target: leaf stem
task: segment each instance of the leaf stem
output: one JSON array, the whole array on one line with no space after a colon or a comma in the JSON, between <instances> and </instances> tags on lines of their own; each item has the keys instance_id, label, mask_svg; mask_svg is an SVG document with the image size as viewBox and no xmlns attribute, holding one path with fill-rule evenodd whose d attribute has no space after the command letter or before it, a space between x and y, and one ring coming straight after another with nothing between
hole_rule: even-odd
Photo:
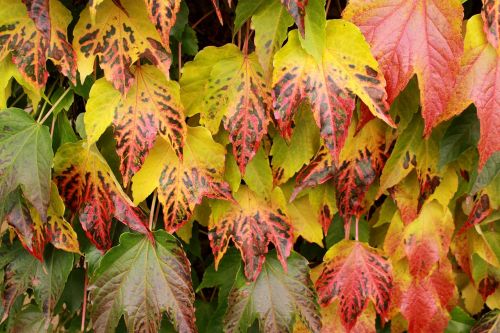
<instances>
[{"instance_id":1,"label":"leaf stem","mask_svg":"<svg viewBox=\"0 0 500 333\"><path fill-rule=\"evenodd\" d=\"M182 42L179 42L178 45L178 77L180 80L181 75L182 63Z\"/></svg>"},{"instance_id":2,"label":"leaf stem","mask_svg":"<svg viewBox=\"0 0 500 333\"><path fill-rule=\"evenodd\" d=\"M49 101L50 96L55 88L57 81L57 79L49 89L48 94L44 100L44 102L40 110L39 117L38 115L37 122L39 122L42 117L43 111L44 110L46 106Z\"/></svg>"},{"instance_id":3,"label":"leaf stem","mask_svg":"<svg viewBox=\"0 0 500 333\"><path fill-rule=\"evenodd\" d=\"M68 87L55 103L52 106L42 120L37 122L42 124L45 122L50 115L64 98L70 90L72 88Z\"/></svg>"},{"instance_id":4,"label":"leaf stem","mask_svg":"<svg viewBox=\"0 0 500 333\"><path fill-rule=\"evenodd\" d=\"M214 13L215 10L213 9L204 15L190 27L194 30L198 24L199 25L202 22L209 16Z\"/></svg>"},{"instance_id":5,"label":"leaf stem","mask_svg":"<svg viewBox=\"0 0 500 333\"><path fill-rule=\"evenodd\" d=\"M359 218L356 218L355 225L355 240L358 241L359 239Z\"/></svg>"},{"instance_id":6,"label":"leaf stem","mask_svg":"<svg viewBox=\"0 0 500 333\"><path fill-rule=\"evenodd\" d=\"M84 263L84 277L85 275L84 282L84 288L83 303L82 312L81 331L84 332L85 330L86 308L87 306L87 293L88 281L87 266L85 262Z\"/></svg>"},{"instance_id":7,"label":"leaf stem","mask_svg":"<svg viewBox=\"0 0 500 333\"><path fill-rule=\"evenodd\" d=\"M150 210L149 221L149 229L152 231L153 224L154 218L157 199L157 192L155 189L153 196L152 202Z\"/></svg>"}]
</instances>

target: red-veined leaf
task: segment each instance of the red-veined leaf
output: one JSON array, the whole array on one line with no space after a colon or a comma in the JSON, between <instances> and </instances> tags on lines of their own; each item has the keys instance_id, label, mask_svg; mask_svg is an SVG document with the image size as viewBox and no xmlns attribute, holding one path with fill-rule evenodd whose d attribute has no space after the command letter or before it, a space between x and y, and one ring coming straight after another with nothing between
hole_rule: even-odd
<instances>
[{"instance_id":1,"label":"red-veined leaf","mask_svg":"<svg viewBox=\"0 0 500 333\"><path fill-rule=\"evenodd\" d=\"M461 235L469 229L480 223L489 216L492 211L490 207L490 202L488 194L482 194L476 201L466 221L462 227L458 231L457 235Z\"/></svg>"},{"instance_id":2,"label":"red-veined leaf","mask_svg":"<svg viewBox=\"0 0 500 333\"><path fill-rule=\"evenodd\" d=\"M75 143L69 143L60 147L54 159L54 179L67 206L73 213L78 215L81 224L88 237L97 248L104 251L112 247L110 235L112 218L114 217L132 229L152 237L145 223L145 217L141 210L134 207L131 201L122 190L112 171L95 146L88 146L83 140Z\"/></svg>"},{"instance_id":3,"label":"red-veined leaf","mask_svg":"<svg viewBox=\"0 0 500 333\"><path fill-rule=\"evenodd\" d=\"M37 29L43 34L46 39L50 40L51 35L50 30L51 32L51 24L49 12L49 0L22 0L25 5L26 5L28 12L29 17L34 21Z\"/></svg>"},{"instance_id":4,"label":"red-veined leaf","mask_svg":"<svg viewBox=\"0 0 500 333\"><path fill-rule=\"evenodd\" d=\"M186 127L179 89L177 82L167 80L159 69L149 65L145 65L132 70L136 78L126 96L122 96L104 79L97 81L92 87L87 105L84 119L89 143L96 141L112 121L114 126L117 145L117 153L121 160L120 169L123 179L124 186L128 185L130 179L141 167L153 146L158 135L160 135L170 143L178 156L182 158L183 148L186 135Z\"/></svg>"},{"instance_id":5,"label":"red-veined leaf","mask_svg":"<svg viewBox=\"0 0 500 333\"><path fill-rule=\"evenodd\" d=\"M161 69L164 74L168 79L171 60L170 55L161 42L161 38L149 19L145 2L134 0L121 0L122 9L110 0L100 3L99 10L100 15L96 15L95 22L92 20L90 11L86 10L82 12L74 31L74 39L73 43L78 59L78 68L82 80L94 70L95 57L99 57L101 67L107 80L112 83L116 89L125 94L133 84L134 78L130 66L142 56L146 57Z\"/></svg>"},{"instance_id":6,"label":"red-veined leaf","mask_svg":"<svg viewBox=\"0 0 500 333\"><path fill-rule=\"evenodd\" d=\"M320 129L320 133L336 163L341 149L344 145L355 105L354 96L358 95L368 106L375 115L389 124L394 125L388 113L388 106L386 101L385 82L383 77L378 71L378 64L372 56L369 47L357 27L347 21L339 20L332 20L327 23L327 44L322 59L322 63L317 63L315 59L302 49L297 32L293 30L289 35L287 44L275 55L273 81L275 114L282 135L290 140L294 115L299 105L307 98L310 102L316 123Z\"/></svg>"},{"instance_id":7,"label":"red-veined leaf","mask_svg":"<svg viewBox=\"0 0 500 333\"><path fill-rule=\"evenodd\" d=\"M226 251L231 239L240 251L245 265L245 275L248 279L253 281L258 277L265 259L265 255L268 251L268 246L271 242L276 247L278 258L286 269L286 259L289 255L293 244L293 231L290 222L281 209L259 198L245 186L241 186L238 192L234 195L238 204L234 204L229 210L214 220L209 234L210 244L215 257L216 267Z\"/></svg>"},{"instance_id":8,"label":"red-veined leaf","mask_svg":"<svg viewBox=\"0 0 500 333\"><path fill-rule=\"evenodd\" d=\"M201 204L203 197L233 201L229 186L223 179L225 148L213 140L208 130L202 127L189 127L184 152L184 159L180 161L172 148L163 139L158 139L150 155L146 160L141 170L134 176L132 189L134 196L134 200L137 204L142 201L157 187L159 201L163 204L164 219L166 231L174 233L190 219L196 206Z\"/></svg>"},{"instance_id":9,"label":"red-veined leaf","mask_svg":"<svg viewBox=\"0 0 500 333\"><path fill-rule=\"evenodd\" d=\"M495 278L494 276L489 275L480 281L478 285L478 291L481 295L483 299L485 302L487 298L494 293L499 285L499 283Z\"/></svg>"},{"instance_id":10,"label":"red-veined leaf","mask_svg":"<svg viewBox=\"0 0 500 333\"><path fill-rule=\"evenodd\" d=\"M308 0L281 0L281 2L285 7L293 18L303 38L305 35L305 24L304 20L306 7L308 3Z\"/></svg>"},{"instance_id":11,"label":"red-veined leaf","mask_svg":"<svg viewBox=\"0 0 500 333\"><path fill-rule=\"evenodd\" d=\"M465 52L462 58L460 71L454 91L445 114L443 114L442 121L460 113L467 108L469 104L474 103L477 109L477 113L480 124L480 136L478 144L478 148L480 157L479 162L479 167L482 168L490 156L495 152L500 150L500 137L497 132L500 125L500 114L498 111L498 105L500 105L500 89L497 88L500 84L500 58L497 53L497 50L488 43L484 34L480 15L475 15L467 22L467 30L465 40Z\"/></svg>"},{"instance_id":12,"label":"red-veined leaf","mask_svg":"<svg viewBox=\"0 0 500 333\"><path fill-rule=\"evenodd\" d=\"M446 107L459 71L459 57L462 53L463 47L461 35L461 27L463 15L462 3L458 0L351 0L342 15L357 25L361 30L369 43L387 81L387 92L391 103L409 82L413 74L417 74L421 97L422 112L425 122L424 134L429 135L431 130L438 122Z\"/></svg>"},{"instance_id":13,"label":"red-veined leaf","mask_svg":"<svg viewBox=\"0 0 500 333\"><path fill-rule=\"evenodd\" d=\"M175 24L177 16L177 14L180 9L181 0L145 0L151 22L155 25L156 29L160 35L164 46L168 51L169 49L170 31Z\"/></svg>"},{"instance_id":14,"label":"red-veined leaf","mask_svg":"<svg viewBox=\"0 0 500 333\"><path fill-rule=\"evenodd\" d=\"M341 319L343 326L349 331L355 326L358 318L366 309L368 305L368 300L372 301L378 314L385 320L390 304L390 297L392 286L392 277L391 266L381 255L380 251L356 241L343 240L329 249L324 258L325 264L322 272L316 283L316 287L321 305L326 306L338 299L339 303L337 312Z\"/></svg>"}]
</instances>

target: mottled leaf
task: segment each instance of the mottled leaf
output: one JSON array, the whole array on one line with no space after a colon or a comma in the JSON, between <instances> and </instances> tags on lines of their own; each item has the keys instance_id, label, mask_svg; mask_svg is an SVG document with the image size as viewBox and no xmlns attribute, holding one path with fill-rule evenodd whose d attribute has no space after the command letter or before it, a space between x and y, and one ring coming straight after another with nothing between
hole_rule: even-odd
<instances>
[{"instance_id":1,"label":"mottled leaf","mask_svg":"<svg viewBox=\"0 0 500 333\"><path fill-rule=\"evenodd\" d=\"M168 51L169 49L170 31L175 24L177 17L177 13L179 12L181 4L181 0L145 0L146 5L148 10L148 14L151 21L155 26L160 36L164 46Z\"/></svg>"},{"instance_id":2,"label":"mottled leaf","mask_svg":"<svg viewBox=\"0 0 500 333\"><path fill-rule=\"evenodd\" d=\"M500 311L497 309L495 309L483 315L476 323L471 329L470 333L495 333L500 326Z\"/></svg>"},{"instance_id":3,"label":"mottled leaf","mask_svg":"<svg viewBox=\"0 0 500 333\"><path fill-rule=\"evenodd\" d=\"M257 317L261 332L292 332L292 325L295 317L299 318L304 322L311 332L320 332L321 320L315 291L309 276L308 261L298 254L292 253L287 260L287 271L283 270L278 260L274 258L274 253L270 253L267 257L260 275L255 281L248 283L243 273L239 272L228 299L228 308L225 316L224 325L225 332L235 332L246 331Z\"/></svg>"},{"instance_id":4,"label":"mottled leaf","mask_svg":"<svg viewBox=\"0 0 500 333\"><path fill-rule=\"evenodd\" d=\"M257 196L246 187L241 186L238 192L234 195L237 202L224 214L212 221L209 233L210 244L214 254L216 266L226 251L231 239L240 251L245 265L245 277L254 282L260 273L268 251L268 246L271 242L277 249L278 258L284 267L286 267L286 259L289 255L293 244L293 232L290 222L281 209Z\"/></svg>"},{"instance_id":5,"label":"mottled leaf","mask_svg":"<svg viewBox=\"0 0 500 333\"><path fill-rule=\"evenodd\" d=\"M489 196L485 193L480 195L475 202L473 207L467 219L464 224L459 230L457 234L458 235L462 234L469 229L480 223L490 215L491 211Z\"/></svg>"},{"instance_id":6,"label":"mottled leaf","mask_svg":"<svg viewBox=\"0 0 500 333\"><path fill-rule=\"evenodd\" d=\"M122 9L114 1L108 0L99 5L99 14L95 18L95 22L92 21L90 11L86 10L82 12L74 31L74 39L73 44L77 54L79 72L82 80L94 71L95 58L99 56L99 62L106 78L118 90L123 94L127 93L134 81L134 76L129 67L142 56L146 57L159 67L168 79L171 60L169 53L161 43L161 38L154 26L149 20L146 6L143 1L129 0L121 0Z\"/></svg>"},{"instance_id":7,"label":"mottled leaf","mask_svg":"<svg viewBox=\"0 0 500 333\"><path fill-rule=\"evenodd\" d=\"M119 93L104 79L98 80L91 89L84 120L90 144L98 139L112 120L114 126L117 145L117 153L121 160L120 169L123 178L124 186L128 185L131 178L141 167L153 146L158 135L169 141L177 154L181 159L186 133L186 127L178 84L174 81L168 81L158 69L149 65L145 65L132 70L136 79L125 97L121 98Z\"/></svg>"},{"instance_id":8,"label":"mottled leaf","mask_svg":"<svg viewBox=\"0 0 500 333\"><path fill-rule=\"evenodd\" d=\"M335 300L339 299L337 314L341 319L343 325L348 331L355 326L359 316L367 309L369 299L372 301L378 314L385 320L390 304L390 297L392 286L392 278L391 265L381 256L381 252L365 244L355 241L343 240L329 249L324 258L325 264L322 272L315 285L318 292L320 302L323 306L327 306Z\"/></svg>"},{"instance_id":9,"label":"mottled leaf","mask_svg":"<svg viewBox=\"0 0 500 333\"><path fill-rule=\"evenodd\" d=\"M369 43L387 81L387 88L388 98L391 103L407 84L413 75L417 74L420 91L423 118L425 122L424 134L429 135L432 128L437 124L440 117L444 112L459 70L459 58L463 50L461 31L463 12L462 4L457 0L352 0L344 11L343 17L357 25L363 33Z\"/></svg>"},{"instance_id":10,"label":"mottled leaf","mask_svg":"<svg viewBox=\"0 0 500 333\"><path fill-rule=\"evenodd\" d=\"M499 46L500 32L500 4L498 0L483 0L483 9L481 13L484 22L484 26L483 28L486 35L488 41L494 48L498 49L500 45Z\"/></svg>"},{"instance_id":11,"label":"mottled leaf","mask_svg":"<svg viewBox=\"0 0 500 333\"><path fill-rule=\"evenodd\" d=\"M47 127L35 122L27 113L20 109L10 109L0 111L0 201L5 200L6 196L20 186L24 197L31 203L41 216L42 221L46 221L50 195L50 180L53 155L49 131Z\"/></svg>"},{"instance_id":12,"label":"mottled leaf","mask_svg":"<svg viewBox=\"0 0 500 333\"><path fill-rule=\"evenodd\" d=\"M275 68L273 76L274 98L274 114L282 134L286 139L290 139L292 132L293 117L300 103L307 98L310 102L316 123L320 129L320 133L336 162L341 149L344 145L355 104L354 96L358 95L368 106L373 113L391 125L394 125L388 114L384 79L378 71L378 64L371 55L368 45L359 31L354 25L342 20L332 20L327 23L327 46L322 58L322 63L318 63L302 49L298 41L297 32L293 30L289 35L288 42L275 56Z\"/></svg>"},{"instance_id":13,"label":"mottled leaf","mask_svg":"<svg viewBox=\"0 0 500 333\"><path fill-rule=\"evenodd\" d=\"M225 148L213 140L208 130L202 127L188 127L186 143L184 147L184 159L180 161L172 148L162 139L158 139L154 148L140 171L134 176L132 189L135 203L139 203L147 198L152 191L157 188L159 200L163 205L165 227L168 232L172 233L184 225L191 217L195 207L201 203L204 197L216 199L232 200L229 186L223 179Z\"/></svg>"},{"instance_id":14,"label":"mottled leaf","mask_svg":"<svg viewBox=\"0 0 500 333\"><path fill-rule=\"evenodd\" d=\"M498 112L498 106L500 103L500 91L496 88L500 83L500 61L496 49L489 44L483 32L481 17L475 14L467 23L467 31L465 39L465 51L461 61L461 65L460 72L445 114L441 117L442 121L462 112L469 104L474 103L477 109L477 114L480 124L480 136L478 144L480 158L478 167L482 168L490 156L495 152L500 150L500 138L497 134L498 127L500 126L500 116Z\"/></svg>"},{"instance_id":15,"label":"mottled leaf","mask_svg":"<svg viewBox=\"0 0 500 333\"><path fill-rule=\"evenodd\" d=\"M12 60L17 66L27 81L38 87L43 87L47 81L48 73L46 66L46 60L51 59L57 66L62 73L74 82L76 75L76 67L75 54L67 40L67 27L72 19L71 13L58 0L52 0L48 2L50 10L50 30L38 30L34 22L30 19L26 6L19 0L1 0L0 5L0 46L0 59L4 59L10 52ZM44 19L42 14L39 18L41 23ZM32 5L36 7L34 2L29 1Z\"/></svg>"},{"instance_id":16,"label":"mottled leaf","mask_svg":"<svg viewBox=\"0 0 500 333\"><path fill-rule=\"evenodd\" d=\"M178 242L174 237L163 231L155 231L154 236L155 240L154 244L147 238L141 235L128 233L121 234L120 244L106 254L91 279L91 294L93 301L91 314L94 330L98 333L114 332L122 315L125 315L125 322L129 332L158 332L163 314L165 313L178 332L196 332L194 309L194 294L192 286L190 264Z\"/></svg>"},{"instance_id":17,"label":"mottled leaf","mask_svg":"<svg viewBox=\"0 0 500 333\"><path fill-rule=\"evenodd\" d=\"M102 251L109 249L112 245L110 236L112 219L114 217L132 229L150 236L150 232L145 223L145 217L141 210L134 207L131 201L123 191L110 168L95 146L89 146L84 140L74 143L68 143L60 147L54 159L54 180L67 207L78 217L84 231L95 246Z\"/></svg>"},{"instance_id":18,"label":"mottled leaf","mask_svg":"<svg viewBox=\"0 0 500 333\"><path fill-rule=\"evenodd\" d=\"M46 38L50 40L51 23L49 11L49 0L21 0L26 5L28 12L29 17L35 22L36 27L44 36Z\"/></svg>"},{"instance_id":19,"label":"mottled leaf","mask_svg":"<svg viewBox=\"0 0 500 333\"><path fill-rule=\"evenodd\" d=\"M310 0L281 0L281 2L293 18L300 32L303 37L305 36L305 21L306 7L309 1Z\"/></svg>"}]
</instances>

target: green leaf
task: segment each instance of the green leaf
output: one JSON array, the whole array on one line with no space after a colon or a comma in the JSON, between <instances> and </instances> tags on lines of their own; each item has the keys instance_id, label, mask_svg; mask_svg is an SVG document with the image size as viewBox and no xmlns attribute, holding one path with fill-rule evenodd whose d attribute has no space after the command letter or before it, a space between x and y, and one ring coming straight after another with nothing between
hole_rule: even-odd
<instances>
[{"instance_id":1,"label":"green leaf","mask_svg":"<svg viewBox=\"0 0 500 333\"><path fill-rule=\"evenodd\" d=\"M235 36L241 28L246 21L248 20L261 9L267 6L268 1L264 0L240 0L237 4L235 12L234 28L233 32L233 36Z\"/></svg>"},{"instance_id":2,"label":"green leaf","mask_svg":"<svg viewBox=\"0 0 500 333\"><path fill-rule=\"evenodd\" d=\"M470 107L451 122L440 142L439 153L440 151L439 164L438 164L440 168L450 163L455 161L464 153L468 150L476 148L479 137L479 123L474 107Z\"/></svg>"},{"instance_id":3,"label":"green leaf","mask_svg":"<svg viewBox=\"0 0 500 333\"><path fill-rule=\"evenodd\" d=\"M48 128L37 123L25 112L20 109L11 108L0 111L0 201L5 200L7 196L20 185L24 196L37 210L44 222L47 218L47 209L50 197L51 181L51 170L53 155L51 144L51 139Z\"/></svg>"},{"instance_id":4,"label":"green leaf","mask_svg":"<svg viewBox=\"0 0 500 333\"><path fill-rule=\"evenodd\" d=\"M309 0L306 7L305 22L305 38L299 35L300 42L305 51L315 58L317 63L321 63L324 49L326 45L326 21L325 0Z\"/></svg>"},{"instance_id":5,"label":"green leaf","mask_svg":"<svg viewBox=\"0 0 500 333\"><path fill-rule=\"evenodd\" d=\"M228 300L229 304L225 317L224 328L226 332L246 331L257 318L259 322L261 332L291 332L295 316L298 316L312 332L320 332L321 322L317 297L310 278L307 259L293 252L287 260L288 271L285 273L273 250L273 252L268 255L259 277L253 282L248 282L240 269Z\"/></svg>"},{"instance_id":6,"label":"green leaf","mask_svg":"<svg viewBox=\"0 0 500 333\"><path fill-rule=\"evenodd\" d=\"M125 321L129 332L136 332L140 331L155 332L159 330L162 314L166 313L176 329L181 332L195 332L194 299L189 262L175 238L164 231L158 231L154 233L155 245L147 237L137 234L125 233L120 236L120 244L109 251L102 259L99 267L91 279L91 294L93 301L91 315L95 332L114 332L121 316L125 314Z\"/></svg>"},{"instance_id":7,"label":"green leaf","mask_svg":"<svg viewBox=\"0 0 500 333\"><path fill-rule=\"evenodd\" d=\"M250 162L247 166L243 179L250 189L258 195L265 198L269 198L273 188L273 177L270 165L269 164L268 154L265 152L263 147L261 147L255 156Z\"/></svg>"},{"instance_id":8,"label":"green leaf","mask_svg":"<svg viewBox=\"0 0 500 333\"><path fill-rule=\"evenodd\" d=\"M35 306L30 304L20 312L15 315L12 326L9 332L16 333L32 333L49 332L49 328L50 322L47 322L42 312Z\"/></svg>"}]
</instances>

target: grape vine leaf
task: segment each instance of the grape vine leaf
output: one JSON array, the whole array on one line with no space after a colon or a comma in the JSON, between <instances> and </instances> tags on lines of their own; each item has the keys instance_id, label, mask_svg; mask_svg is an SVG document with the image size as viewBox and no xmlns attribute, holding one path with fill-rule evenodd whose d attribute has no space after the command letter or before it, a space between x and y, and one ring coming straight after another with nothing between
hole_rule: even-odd
<instances>
[{"instance_id":1,"label":"grape vine leaf","mask_svg":"<svg viewBox=\"0 0 500 333\"><path fill-rule=\"evenodd\" d=\"M306 8L308 4L309 0L281 0L281 2L293 18L302 36L305 37L305 20Z\"/></svg>"},{"instance_id":2,"label":"grape vine leaf","mask_svg":"<svg viewBox=\"0 0 500 333\"><path fill-rule=\"evenodd\" d=\"M437 124L440 117L444 112L459 70L459 58L463 51L461 32L463 13L463 7L459 0L442 1L438 0L388 0L352 0L344 11L343 17L351 21L359 27L369 43L387 81L387 91L390 104L409 82L413 74L417 74L420 91L423 118L425 122L424 135L429 135L432 128Z\"/></svg>"},{"instance_id":3,"label":"grape vine leaf","mask_svg":"<svg viewBox=\"0 0 500 333\"><path fill-rule=\"evenodd\" d=\"M37 105L41 99L41 90L32 83L25 79L23 75L12 61L11 57L7 56L0 63L0 72L3 74L0 78L0 109L7 108L7 102L11 95L13 78L21 86L31 102L32 105Z\"/></svg>"},{"instance_id":4,"label":"grape vine leaf","mask_svg":"<svg viewBox=\"0 0 500 333\"><path fill-rule=\"evenodd\" d=\"M384 245L385 252L394 260L398 260L404 257L408 258L409 271L412 276L421 278L429 275L437 262L447 255L451 240L454 228L453 218L448 208L442 206L437 200L433 200L424 204L417 218L409 224L405 225L402 220L400 214L395 214L388 229Z\"/></svg>"},{"instance_id":5,"label":"grape vine leaf","mask_svg":"<svg viewBox=\"0 0 500 333\"><path fill-rule=\"evenodd\" d=\"M163 206L165 229L171 233L175 232L190 219L196 206L201 204L203 197L233 201L229 186L223 179L225 151L224 147L213 140L209 131L203 127L188 127L183 160L179 160L172 148L162 139L158 139L150 155L146 160L141 170L134 176L132 188L135 203L139 203L145 200L152 191L157 187L158 197Z\"/></svg>"},{"instance_id":6,"label":"grape vine leaf","mask_svg":"<svg viewBox=\"0 0 500 333\"><path fill-rule=\"evenodd\" d=\"M181 0L145 0L150 20L155 25L156 29L160 35L163 46L169 51L170 32L172 28L175 24L177 17L177 13L179 12L181 5Z\"/></svg>"},{"instance_id":7,"label":"grape vine leaf","mask_svg":"<svg viewBox=\"0 0 500 333\"><path fill-rule=\"evenodd\" d=\"M474 325L471 329L470 333L494 333L500 325L500 310L496 309L490 311L482 316Z\"/></svg>"},{"instance_id":8,"label":"grape vine leaf","mask_svg":"<svg viewBox=\"0 0 500 333\"><path fill-rule=\"evenodd\" d=\"M489 216L492 210L490 206L490 202L488 194L484 193L485 194L481 194L475 202L473 207L467 219L463 225L456 234L460 235L465 232L469 229L480 223Z\"/></svg>"},{"instance_id":9,"label":"grape vine leaf","mask_svg":"<svg viewBox=\"0 0 500 333\"><path fill-rule=\"evenodd\" d=\"M61 72L74 83L76 76L76 55L67 40L67 27L72 19L71 13L57 0L49 0L51 28L49 37L45 36L49 31L39 31L34 22L30 19L26 6L19 0L12 1L8 0L1 0L0 5L0 26L3 27L0 36L0 59L3 60L8 54L12 54L12 60L27 81L39 88L44 86L48 77L48 72L46 66L46 60L51 59Z\"/></svg>"},{"instance_id":10,"label":"grape vine leaf","mask_svg":"<svg viewBox=\"0 0 500 333\"><path fill-rule=\"evenodd\" d=\"M124 233L120 236L119 245L110 250L102 259L99 266L91 278L90 287L93 303L91 315L95 331L99 333L114 332L121 316L125 314L125 322L129 332L159 332L163 312L167 315L177 331L182 332L196 332L194 309L194 292L192 287L190 263L176 239L164 231L160 230L154 233L154 245L148 238L138 234Z\"/></svg>"},{"instance_id":11,"label":"grape vine leaf","mask_svg":"<svg viewBox=\"0 0 500 333\"><path fill-rule=\"evenodd\" d=\"M268 251L268 246L271 242L276 248L278 257L284 268L286 265L286 259L289 255L293 244L293 230L288 218L276 204L267 202L242 185L234 196L238 204L234 204L229 210L217 217L212 216L209 234L210 243L215 259L216 267L226 251L230 240L232 239L236 247L240 251L245 264L244 268L245 276L252 281L256 280L266 259L265 255Z\"/></svg>"},{"instance_id":12,"label":"grape vine leaf","mask_svg":"<svg viewBox=\"0 0 500 333\"><path fill-rule=\"evenodd\" d=\"M94 23L92 20L90 11L84 10L81 14L80 18L74 29L74 37L73 46L76 51L79 72L82 81L94 70L95 57L99 57L100 65L104 72L105 78L115 86L122 94L126 94L132 85L135 78L129 67L141 56L145 56L161 69L164 75L168 78L171 59L170 55L161 42L161 38L154 26L149 19L145 3L141 1L131 0L121 0L122 9L113 1L109 0L101 3L99 9L100 15L96 15Z\"/></svg>"},{"instance_id":13,"label":"grape vine leaf","mask_svg":"<svg viewBox=\"0 0 500 333\"><path fill-rule=\"evenodd\" d=\"M105 251L111 247L112 243L110 235L112 218L114 217L132 229L145 234L151 238L151 234L146 225L144 215L140 209L134 207L131 201L123 191L106 161L100 154L95 145L89 146L84 140L73 143L67 143L60 147L54 159L54 180L66 205L74 214L78 215L81 225L87 236L98 249Z\"/></svg>"},{"instance_id":14,"label":"grape vine leaf","mask_svg":"<svg viewBox=\"0 0 500 333\"><path fill-rule=\"evenodd\" d=\"M453 307L456 302L456 289L451 265L447 258L443 258L429 276L418 278L413 278L408 273L408 268L401 262L395 266L394 271L395 290L393 294L393 302L408 322L408 331L413 332L442 332L447 327L449 320L449 312Z\"/></svg>"},{"instance_id":15,"label":"grape vine leaf","mask_svg":"<svg viewBox=\"0 0 500 333\"><path fill-rule=\"evenodd\" d=\"M383 77L378 71L378 64L372 56L368 45L357 27L347 21L339 20L330 20L326 26L327 38L327 46L323 54L322 63L318 63L301 48L296 30L289 33L288 41L282 49L276 53L274 63L273 84L275 117L282 135L289 140L292 133L293 118L299 104L307 98L310 102L316 123L320 129L320 133L336 162L345 141L355 105L354 95L358 95L368 106L372 113L389 124L395 125L388 114L388 105L386 101L385 82Z\"/></svg>"},{"instance_id":16,"label":"grape vine leaf","mask_svg":"<svg viewBox=\"0 0 500 333\"><path fill-rule=\"evenodd\" d=\"M6 196L20 186L24 197L33 205L40 215L43 222L47 221L47 210L50 198L51 172L53 153L51 145L51 138L47 127L37 123L24 111L20 109L11 108L0 111L0 201L5 200Z\"/></svg>"},{"instance_id":17,"label":"grape vine leaf","mask_svg":"<svg viewBox=\"0 0 500 333\"><path fill-rule=\"evenodd\" d=\"M255 281L249 283L240 270L228 298L228 308L225 316L224 325L225 332L238 332L247 330L256 318L258 318L260 330L264 332L292 332L294 317L298 316L312 332L319 333L321 328L321 321L317 299L309 273L308 261L293 251L287 260L288 271L284 271L276 257L275 259L274 251L268 254L260 275Z\"/></svg>"},{"instance_id":18,"label":"grape vine leaf","mask_svg":"<svg viewBox=\"0 0 500 333\"><path fill-rule=\"evenodd\" d=\"M51 32L50 34L51 28L51 22L49 10L49 0L21 0L26 5L28 12L29 17L34 21L37 29L43 34L45 38L50 40Z\"/></svg>"},{"instance_id":19,"label":"grape vine leaf","mask_svg":"<svg viewBox=\"0 0 500 333\"><path fill-rule=\"evenodd\" d=\"M256 153L264 136L267 132L267 127L270 121L269 109L271 105L271 93L264 79L263 71L255 53L244 55L233 45L233 57L218 61L213 67L210 74L204 99L204 109L201 115L201 122L213 133L217 133L222 118L224 118L224 127L229 133L229 139L232 144L233 152L241 173L244 174L246 166Z\"/></svg>"},{"instance_id":20,"label":"grape vine leaf","mask_svg":"<svg viewBox=\"0 0 500 333\"><path fill-rule=\"evenodd\" d=\"M500 5L498 0L483 0L483 11L482 9L481 14L484 24L483 29L486 35L488 41L495 49L499 49L500 29Z\"/></svg>"},{"instance_id":21,"label":"grape vine leaf","mask_svg":"<svg viewBox=\"0 0 500 333\"><path fill-rule=\"evenodd\" d=\"M149 65L144 65L131 70L136 78L125 97L121 97L120 92L104 79L97 80L90 90L90 97L86 106L87 111L84 117L86 131L89 143L95 143L112 121L114 126L117 145L117 153L120 157L120 170L123 177L124 186L127 186L131 178L141 167L153 146L158 134L169 142L181 159L186 135L186 127L180 95L179 85L174 81L168 81L157 67Z\"/></svg>"},{"instance_id":22,"label":"grape vine leaf","mask_svg":"<svg viewBox=\"0 0 500 333\"><path fill-rule=\"evenodd\" d=\"M500 117L498 113L498 106L500 102L500 91L496 88L500 82L500 61L497 54L497 50L489 44L482 29L481 15L474 15L467 23L467 30L465 38L465 51L461 61L461 68L457 79L457 83L454 89L445 114L443 114L442 121L462 112L469 104L474 103L477 109L477 114L480 124L480 136L478 144L479 156L479 167L482 168L490 156L495 152L500 150L500 138L496 134L497 130L500 125Z\"/></svg>"},{"instance_id":23,"label":"grape vine leaf","mask_svg":"<svg viewBox=\"0 0 500 333\"><path fill-rule=\"evenodd\" d=\"M377 312L383 319L387 319L390 302L390 297L393 284L392 270L389 262L382 257L380 251L360 242L347 240L342 240L329 249L324 258L325 263L321 274L315 284L318 292L320 304L326 306L339 298L337 314L341 319L342 325L349 331L355 326L359 316L365 311L368 305L368 300L372 301Z\"/></svg>"}]
</instances>

